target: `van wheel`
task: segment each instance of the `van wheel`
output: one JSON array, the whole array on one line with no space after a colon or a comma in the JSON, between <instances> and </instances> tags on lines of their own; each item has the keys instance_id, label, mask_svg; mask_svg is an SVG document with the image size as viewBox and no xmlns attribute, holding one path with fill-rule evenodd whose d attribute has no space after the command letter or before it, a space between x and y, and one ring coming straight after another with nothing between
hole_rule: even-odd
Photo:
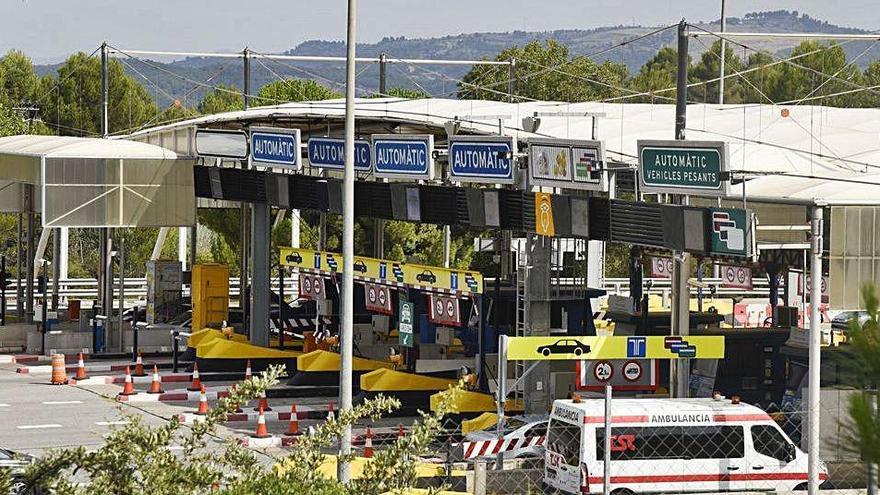
<instances>
[{"instance_id":1,"label":"van wheel","mask_svg":"<svg viewBox=\"0 0 880 495\"><path fill-rule=\"evenodd\" d=\"M620 488L611 491L611 495L634 495L634 491L624 488Z\"/></svg>"},{"instance_id":2,"label":"van wheel","mask_svg":"<svg viewBox=\"0 0 880 495\"><path fill-rule=\"evenodd\" d=\"M801 483L794 488L795 491L807 491L808 489L808 484L806 483Z\"/></svg>"}]
</instances>

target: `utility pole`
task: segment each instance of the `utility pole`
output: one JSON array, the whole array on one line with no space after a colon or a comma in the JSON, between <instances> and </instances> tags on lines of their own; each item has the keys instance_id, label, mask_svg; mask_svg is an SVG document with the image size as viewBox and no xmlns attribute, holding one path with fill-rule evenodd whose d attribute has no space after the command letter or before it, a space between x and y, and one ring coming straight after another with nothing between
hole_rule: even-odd
<instances>
[{"instance_id":1,"label":"utility pole","mask_svg":"<svg viewBox=\"0 0 880 495\"><path fill-rule=\"evenodd\" d=\"M385 219L373 218L373 256L380 259L384 257L384 233ZM387 58L384 52L379 55L379 95L384 97L387 93ZM377 179L380 181L385 181L385 179Z\"/></svg>"},{"instance_id":2,"label":"utility pole","mask_svg":"<svg viewBox=\"0 0 880 495\"><path fill-rule=\"evenodd\" d=\"M109 335L113 303L113 291L112 262L111 253L113 244L112 239L111 228L101 227L99 282L102 286L99 290L103 315L107 317L106 321L108 326L105 332ZM101 46L101 134L104 139L109 138L109 70L108 63L109 52L107 43L103 42Z\"/></svg>"},{"instance_id":3,"label":"utility pole","mask_svg":"<svg viewBox=\"0 0 880 495\"><path fill-rule=\"evenodd\" d=\"M249 322L249 262L250 218L248 206L247 202L241 202L240 209L240 236L241 240L240 267L240 284L239 304L243 314L243 322ZM250 101L250 68L249 49L245 48L242 53L243 61L243 108L248 110ZM242 162L242 169L250 169L250 159ZM248 336L252 338L252 329L249 325Z\"/></svg>"},{"instance_id":4,"label":"utility pole","mask_svg":"<svg viewBox=\"0 0 880 495\"><path fill-rule=\"evenodd\" d=\"M689 253L673 251L672 296L670 317L671 335L684 336L689 335L689 316L690 294L688 282L690 273L691 259ZM678 54L675 135L675 140L685 140L687 101L688 57L688 27L686 22L683 18L678 27ZM685 360L670 360L670 396L680 398L687 397L689 384L689 363ZM685 196L681 202L686 204L687 200Z\"/></svg>"},{"instance_id":5,"label":"utility pole","mask_svg":"<svg viewBox=\"0 0 880 495\"><path fill-rule=\"evenodd\" d=\"M809 293L810 299L810 319L808 357L808 495L819 495L820 476L820 394L821 340L820 315L822 276L823 224L823 209L819 204L812 207L811 231L812 229L810 274L812 283Z\"/></svg>"},{"instance_id":6,"label":"utility pole","mask_svg":"<svg viewBox=\"0 0 880 495\"><path fill-rule=\"evenodd\" d=\"M340 342L340 413L352 409L353 335L353 282L354 230L354 202L355 158L354 154L355 126L355 92L357 0L348 0L346 72L344 169L343 192L343 256L342 293L340 297L342 304ZM350 481L350 467L347 457L351 452L351 425L346 425L340 439L340 453L337 477L340 482L346 484Z\"/></svg>"},{"instance_id":7,"label":"utility pole","mask_svg":"<svg viewBox=\"0 0 880 495\"><path fill-rule=\"evenodd\" d=\"M724 101L725 75L726 49L726 40L721 37L720 46L720 69L719 92L719 98L718 103L723 105ZM726 31L726 0L721 0L721 25L720 29L722 34Z\"/></svg>"}]
</instances>

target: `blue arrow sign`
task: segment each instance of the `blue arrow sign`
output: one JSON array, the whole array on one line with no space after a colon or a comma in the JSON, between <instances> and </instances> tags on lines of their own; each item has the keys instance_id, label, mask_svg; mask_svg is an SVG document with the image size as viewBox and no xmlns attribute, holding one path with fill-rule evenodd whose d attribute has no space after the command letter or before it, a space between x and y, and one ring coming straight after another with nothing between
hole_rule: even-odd
<instances>
[{"instance_id":1,"label":"blue arrow sign","mask_svg":"<svg viewBox=\"0 0 880 495\"><path fill-rule=\"evenodd\" d=\"M372 137L374 166L375 176L380 177L423 179L431 179L433 175L433 160L432 156L433 148L433 135L375 135Z\"/></svg>"},{"instance_id":2,"label":"blue arrow sign","mask_svg":"<svg viewBox=\"0 0 880 495\"><path fill-rule=\"evenodd\" d=\"M251 131L251 145L253 161L256 164L296 170L300 170L300 131L296 129L266 129L258 128Z\"/></svg>"},{"instance_id":3,"label":"blue arrow sign","mask_svg":"<svg viewBox=\"0 0 880 495\"><path fill-rule=\"evenodd\" d=\"M449 151L449 160L451 177L453 181L474 182L507 183L514 183L512 160L514 146L512 138L496 137L457 137L450 140Z\"/></svg>"},{"instance_id":4,"label":"blue arrow sign","mask_svg":"<svg viewBox=\"0 0 880 495\"><path fill-rule=\"evenodd\" d=\"M309 161L312 167L336 169L344 169L344 139L332 138L310 138L308 142L308 153ZM364 140L355 140L355 171L369 171L371 168L371 147L369 142Z\"/></svg>"}]
</instances>

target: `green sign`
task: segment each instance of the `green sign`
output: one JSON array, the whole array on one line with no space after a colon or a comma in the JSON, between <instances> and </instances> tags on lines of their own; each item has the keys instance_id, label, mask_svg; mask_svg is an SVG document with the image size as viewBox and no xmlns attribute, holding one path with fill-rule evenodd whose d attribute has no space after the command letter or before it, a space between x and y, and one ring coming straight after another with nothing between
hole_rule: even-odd
<instances>
[{"instance_id":1,"label":"green sign","mask_svg":"<svg viewBox=\"0 0 880 495\"><path fill-rule=\"evenodd\" d=\"M727 151L725 142L675 141L662 141L640 140L638 144L640 171L640 192L688 194L711 196L726 196L728 181L724 180L723 176L727 169Z\"/></svg>"},{"instance_id":2,"label":"green sign","mask_svg":"<svg viewBox=\"0 0 880 495\"><path fill-rule=\"evenodd\" d=\"M399 345L402 347L413 347L413 331L414 327L413 323L414 317L414 303L410 302L400 302L399 317Z\"/></svg>"},{"instance_id":3,"label":"green sign","mask_svg":"<svg viewBox=\"0 0 880 495\"><path fill-rule=\"evenodd\" d=\"M745 257L751 255L751 227L749 223L750 216L746 210L725 208L710 208L710 253L715 254Z\"/></svg>"}]
</instances>

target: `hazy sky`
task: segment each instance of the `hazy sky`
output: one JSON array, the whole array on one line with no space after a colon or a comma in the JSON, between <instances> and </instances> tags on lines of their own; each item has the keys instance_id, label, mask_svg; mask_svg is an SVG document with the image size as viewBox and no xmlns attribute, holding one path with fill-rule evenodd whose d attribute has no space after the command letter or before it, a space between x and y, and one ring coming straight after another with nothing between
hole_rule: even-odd
<instances>
[{"instance_id":1,"label":"hazy sky","mask_svg":"<svg viewBox=\"0 0 880 495\"><path fill-rule=\"evenodd\" d=\"M37 62L56 61L75 50L91 51L104 40L121 48L139 49L205 51L240 50L246 45L257 51L272 52L283 51L307 39L344 39L346 0L0 0L0 51L16 48L26 51ZM565 28L586 28L622 24L656 25L675 22L683 17L693 20L718 19L721 0L360 0L359 5L359 41L372 42L387 36L428 37L479 31L545 30ZM784 9L800 11L835 24L880 30L880 11L875 0L727 0L729 16L738 16L751 11Z\"/></svg>"}]
</instances>

